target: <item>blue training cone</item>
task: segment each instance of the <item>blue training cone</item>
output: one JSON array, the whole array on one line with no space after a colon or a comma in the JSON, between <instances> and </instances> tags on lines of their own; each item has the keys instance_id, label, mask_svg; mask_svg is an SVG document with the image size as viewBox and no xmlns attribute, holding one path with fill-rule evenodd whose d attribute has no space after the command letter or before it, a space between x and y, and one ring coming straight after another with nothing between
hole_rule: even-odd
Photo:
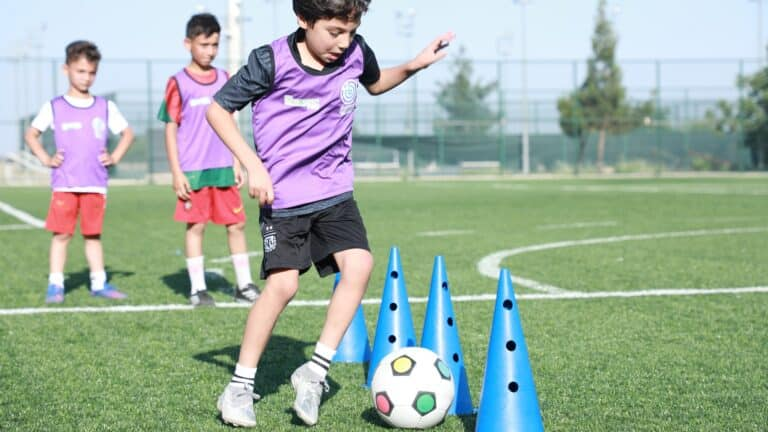
<instances>
[{"instance_id":1,"label":"blue training cone","mask_svg":"<svg viewBox=\"0 0 768 432\"><path fill-rule=\"evenodd\" d=\"M544 431L543 424L528 355L510 275L508 269L502 269L500 273L493 321L487 355L487 359L475 432L524 431Z\"/></svg>"},{"instance_id":2,"label":"blue training cone","mask_svg":"<svg viewBox=\"0 0 768 432\"><path fill-rule=\"evenodd\" d=\"M416 346L416 339L407 292L398 249L393 246L390 251L388 268L380 306L371 359L369 363L366 387L370 387L376 368L383 357L399 348Z\"/></svg>"},{"instance_id":3,"label":"blue training cone","mask_svg":"<svg viewBox=\"0 0 768 432\"><path fill-rule=\"evenodd\" d=\"M338 346L332 362L353 363L363 363L370 361L371 351L363 313L362 305L359 305L355 315ZM336 289L341 277L341 273L336 273L334 284L334 290Z\"/></svg>"},{"instance_id":4,"label":"blue training cone","mask_svg":"<svg viewBox=\"0 0 768 432\"><path fill-rule=\"evenodd\" d=\"M450 367L454 380L455 396L452 404L448 411L448 415L464 415L473 413L473 408L467 375L456 322L451 300L447 275L443 256L435 256L430 291L421 339L421 346L435 352Z\"/></svg>"}]
</instances>

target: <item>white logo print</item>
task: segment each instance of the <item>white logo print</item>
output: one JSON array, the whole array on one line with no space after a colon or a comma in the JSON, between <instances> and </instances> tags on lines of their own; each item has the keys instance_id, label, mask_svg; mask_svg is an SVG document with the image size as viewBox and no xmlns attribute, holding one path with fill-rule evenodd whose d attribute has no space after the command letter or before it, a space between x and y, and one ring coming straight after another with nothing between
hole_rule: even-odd
<instances>
[{"instance_id":1,"label":"white logo print","mask_svg":"<svg viewBox=\"0 0 768 432\"><path fill-rule=\"evenodd\" d=\"M276 234L272 233L273 234L269 234L264 237L264 252L267 253L274 251L276 248Z\"/></svg>"},{"instance_id":2,"label":"white logo print","mask_svg":"<svg viewBox=\"0 0 768 432\"><path fill-rule=\"evenodd\" d=\"M206 105L206 106L211 104L211 98L207 96L202 96L204 97L194 98L189 100L189 106L191 107L195 107L201 105Z\"/></svg>"},{"instance_id":3,"label":"white logo print","mask_svg":"<svg viewBox=\"0 0 768 432\"><path fill-rule=\"evenodd\" d=\"M70 130L78 130L82 129L82 123L76 121L74 122L62 122L61 127L63 132Z\"/></svg>"},{"instance_id":4,"label":"white logo print","mask_svg":"<svg viewBox=\"0 0 768 432\"><path fill-rule=\"evenodd\" d=\"M308 110L315 111L320 108L320 98L312 98L304 99L296 98L290 95L285 95L283 99L284 105L294 107L299 107L304 108Z\"/></svg>"},{"instance_id":5,"label":"white logo print","mask_svg":"<svg viewBox=\"0 0 768 432\"><path fill-rule=\"evenodd\" d=\"M94 137L98 139L103 139L106 135L106 125L102 118L96 116L91 122L91 126L93 130Z\"/></svg>"},{"instance_id":6,"label":"white logo print","mask_svg":"<svg viewBox=\"0 0 768 432\"><path fill-rule=\"evenodd\" d=\"M340 115L345 115L353 111L356 107L358 83L357 80L346 80L342 86L340 92L340 97L342 104L340 111Z\"/></svg>"}]
</instances>

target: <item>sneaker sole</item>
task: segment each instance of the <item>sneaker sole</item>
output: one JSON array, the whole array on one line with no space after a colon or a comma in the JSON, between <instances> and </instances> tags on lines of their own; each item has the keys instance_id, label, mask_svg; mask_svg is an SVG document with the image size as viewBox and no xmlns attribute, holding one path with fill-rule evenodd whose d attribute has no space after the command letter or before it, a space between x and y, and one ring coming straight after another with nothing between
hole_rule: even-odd
<instances>
[{"instance_id":1,"label":"sneaker sole","mask_svg":"<svg viewBox=\"0 0 768 432\"><path fill-rule=\"evenodd\" d=\"M255 427L257 422L243 422L230 418L225 417L221 406L221 402L220 398L217 402L217 409L220 413L220 416L223 422L232 426L237 427Z\"/></svg>"}]
</instances>

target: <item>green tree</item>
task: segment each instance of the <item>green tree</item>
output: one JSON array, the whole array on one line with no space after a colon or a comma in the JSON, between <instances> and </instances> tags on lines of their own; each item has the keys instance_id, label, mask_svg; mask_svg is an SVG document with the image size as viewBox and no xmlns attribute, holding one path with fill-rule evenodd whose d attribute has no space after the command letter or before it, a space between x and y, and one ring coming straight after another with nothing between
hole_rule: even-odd
<instances>
[{"instance_id":1,"label":"green tree","mask_svg":"<svg viewBox=\"0 0 768 432\"><path fill-rule=\"evenodd\" d=\"M473 67L471 60L467 58L465 48L461 46L451 65L453 76L451 81L438 83L440 89L436 95L438 105L444 109L448 117L446 121L437 122L432 126L436 133L447 137L474 136L485 135L499 121L499 114L490 108L490 103L486 101L487 97L497 90L497 82L484 83L472 81Z\"/></svg>"},{"instance_id":2,"label":"green tree","mask_svg":"<svg viewBox=\"0 0 768 432\"><path fill-rule=\"evenodd\" d=\"M558 100L558 109L560 113L560 125L563 132L567 135L578 139L579 148L576 171L582 162L588 136L592 132L598 133L596 165L599 171L603 170L605 149L607 134L624 133L640 126L653 113L653 104L649 101L634 106L627 101L625 88L621 84L622 76L621 71L615 60L617 39L611 23L606 16L606 0L599 0L595 28L592 38L592 55L587 62L587 75L582 85L572 93L563 97Z\"/></svg>"},{"instance_id":3,"label":"green tree","mask_svg":"<svg viewBox=\"0 0 768 432\"><path fill-rule=\"evenodd\" d=\"M752 164L754 168L762 169L768 167L768 66L752 75L740 76L737 80L737 86L744 96L734 104L722 100L718 101L715 109L707 112L706 117L714 126L717 131L727 134L734 134L741 133L743 137L743 142L750 150Z\"/></svg>"}]
</instances>

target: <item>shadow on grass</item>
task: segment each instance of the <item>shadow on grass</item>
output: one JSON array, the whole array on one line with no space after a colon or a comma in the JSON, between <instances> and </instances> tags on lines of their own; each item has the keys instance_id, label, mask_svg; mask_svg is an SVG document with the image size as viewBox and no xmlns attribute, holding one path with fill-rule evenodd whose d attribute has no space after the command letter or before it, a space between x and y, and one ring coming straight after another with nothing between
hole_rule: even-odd
<instances>
[{"instance_id":1,"label":"shadow on grass","mask_svg":"<svg viewBox=\"0 0 768 432\"><path fill-rule=\"evenodd\" d=\"M370 424L384 428L391 428L379 415L373 407L371 407L364 410L361 414L361 419ZM472 414L470 415L459 416L459 420L461 421L464 431L475 431L476 416ZM437 425L443 424L441 423Z\"/></svg>"},{"instance_id":2,"label":"shadow on grass","mask_svg":"<svg viewBox=\"0 0 768 432\"><path fill-rule=\"evenodd\" d=\"M255 387L256 392L264 396L278 392L279 387L290 382L290 376L296 368L308 360L304 353L306 347L315 344L279 335L272 335L258 366L259 371L256 376ZM230 346L224 348L200 353L193 356L195 360L222 367L229 373L233 373L239 354L239 346ZM327 401L339 391L340 385L328 377L329 392L323 397ZM294 423L298 425L303 424L301 420L294 416Z\"/></svg>"},{"instance_id":3,"label":"shadow on grass","mask_svg":"<svg viewBox=\"0 0 768 432\"><path fill-rule=\"evenodd\" d=\"M161 277L162 282L175 293L186 298L190 292L190 279L186 268L181 268L174 273L165 275ZM217 273L207 272L205 274L206 288L211 291L215 291L224 293L230 295L234 294L233 285L225 278Z\"/></svg>"},{"instance_id":4,"label":"shadow on grass","mask_svg":"<svg viewBox=\"0 0 768 432\"><path fill-rule=\"evenodd\" d=\"M90 269L86 267L77 272L67 274L67 278L65 282L65 294L84 286L85 290L90 290ZM105 266L105 271L109 282L114 276L131 276L135 274L133 271L112 270L109 266Z\"/></svg>"}]
</instances>

